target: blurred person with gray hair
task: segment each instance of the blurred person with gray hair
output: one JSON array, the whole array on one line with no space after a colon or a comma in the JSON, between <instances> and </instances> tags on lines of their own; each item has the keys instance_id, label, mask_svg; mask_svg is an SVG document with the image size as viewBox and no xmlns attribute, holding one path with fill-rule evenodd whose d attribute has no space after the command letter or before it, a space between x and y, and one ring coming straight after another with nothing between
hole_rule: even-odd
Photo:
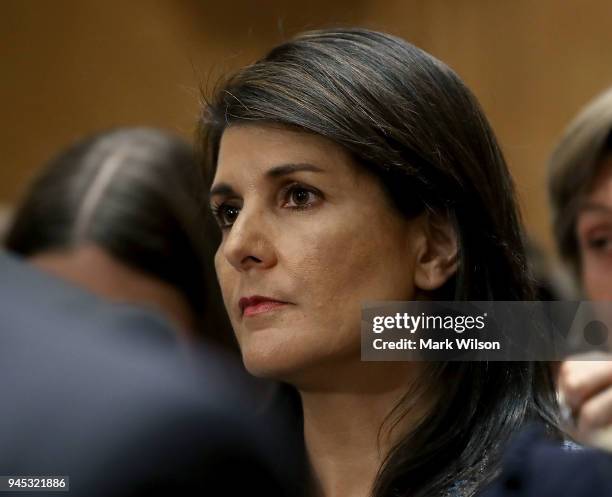
<instances>
[{"instance_id":1,"label":"blurred person with gray hair","mask_svg":"<svg viewBox=\"0 0 612 497\"><path fill-rule=\"evenodd\" d=\"M209 224L203 179L190 145L178 137L159 130L146 128L118 128L88 137L63 150L46 165L30 187L16 211L6 234L5 245L8 250L23 257L38 267L112 301L145 306L155 312L160 312L170 321L181 336L194 340L205 336L228 347L233 347L233 339L218 293L212 262L217 233Z\"/></svg>"}]
</instances>

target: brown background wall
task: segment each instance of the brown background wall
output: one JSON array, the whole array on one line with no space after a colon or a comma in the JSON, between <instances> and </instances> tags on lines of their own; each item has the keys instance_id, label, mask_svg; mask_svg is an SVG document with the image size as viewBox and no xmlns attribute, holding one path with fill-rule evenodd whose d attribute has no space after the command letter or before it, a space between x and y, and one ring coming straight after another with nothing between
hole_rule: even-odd
<instances>
[{"instance_id":1,"label":"brown background wall","mask_svg":"<svg viewBox=\"0 0 612 497\"><path fill-rule=\"evenodd\" d=\"M31 174L57 149L87 133L117 125L141 124L165 127L190 137L198 110L198 86L223 72L253 60L267 48L300 30L338 24L356 24L401 35L452 66L476 93L492 121L509 160L517 184L527 226L536 239L550 249L545 187L545 161L565 124L583 103L612 83L612 4L607 0L497 0L355 0L295 2L276 0L261 1L147 0L1 0L0 5L0 96L3 116L0 137L0 204L14 204Z\"/></svg>"}]
</instances>

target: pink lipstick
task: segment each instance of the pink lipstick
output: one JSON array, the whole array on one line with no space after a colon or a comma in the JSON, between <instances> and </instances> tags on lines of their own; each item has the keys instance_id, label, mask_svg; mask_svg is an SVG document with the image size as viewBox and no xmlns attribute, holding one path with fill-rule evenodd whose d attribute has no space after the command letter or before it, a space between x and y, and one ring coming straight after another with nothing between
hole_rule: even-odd
<instances>
[{"instance_id":1,"label":"pink lipstick","mask_svg":"<svg viewBox=\"0 0 612 497\"><path fill-rule=\"evenodd\" d=\"M239 306L243 316L247 317L265 313L279 307L287 305L287 302L280 301L267 297L255 295L250 297L244 297L239 300Z\"/></svg>"}]
</instances>

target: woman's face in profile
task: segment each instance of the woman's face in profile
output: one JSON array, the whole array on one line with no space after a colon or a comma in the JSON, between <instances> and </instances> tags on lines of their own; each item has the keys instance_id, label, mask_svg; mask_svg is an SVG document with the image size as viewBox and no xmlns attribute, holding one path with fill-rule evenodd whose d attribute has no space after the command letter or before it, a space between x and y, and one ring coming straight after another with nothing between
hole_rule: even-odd
<instances>
[{"instance_id":1,"label":"woman's face in profile","mask_svg":"<svg viewBox=\"0 0 612 497\"><path fill-rule=\"evenodd\" d=\"M592 190L583 203L579 212L576 226L577 238L579 242L581 259L582 283L586 296L593 300L612 300L612 154L608 154L602 161L599 167L599 172L594 181Z\"/></svg>"},{"instance_id":2,"label":"woman's face in profile","mask_svg":"<svg viewBox=\"0 0 612 497\"><path fill-rule=\"evenodd\" d=\"M354 161L342 147L320 136L266 125L234 125L225 130L221 141L217 169L211 190L211 204L224 236L214 259L225 303L242 352L245 365L251 373L296 383L307 382L319 374L328 374L347 361L360 361L361 303L370 300L409 300L415 297L413 244L415 221L408 221L393 208L377 179Z\"/></svg>"}]
</instances>

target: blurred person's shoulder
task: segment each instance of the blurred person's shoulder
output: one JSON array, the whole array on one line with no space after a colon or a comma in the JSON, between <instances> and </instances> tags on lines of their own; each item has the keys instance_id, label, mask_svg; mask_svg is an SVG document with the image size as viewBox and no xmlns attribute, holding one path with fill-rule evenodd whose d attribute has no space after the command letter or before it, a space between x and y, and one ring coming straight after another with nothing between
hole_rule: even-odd
<instances>
[{"instance_id":1,"label":"blurred person's shoulder","mask_svg":"<svg viewBox=\"0 0 612 497\"><path fill-rule=\"evenodd\" d=\"M278 460L276 440L284 435L272 428L269 417L254 418L257 396L252 384L238 365L211 346L202 346L196 351L188 350L176 340L176 334L161 317L142 309L108 304L89 294L42 273L13 257L0 252L0 330L2 337L0 352L0 394L3 399L3 416L0 425L0 470L5 474L70 474L74 479L73 495L145 495L152 495L197 489L240 496L248 482L281 496L282 472L293 470Z\"/></svg>"}]
</instances>

